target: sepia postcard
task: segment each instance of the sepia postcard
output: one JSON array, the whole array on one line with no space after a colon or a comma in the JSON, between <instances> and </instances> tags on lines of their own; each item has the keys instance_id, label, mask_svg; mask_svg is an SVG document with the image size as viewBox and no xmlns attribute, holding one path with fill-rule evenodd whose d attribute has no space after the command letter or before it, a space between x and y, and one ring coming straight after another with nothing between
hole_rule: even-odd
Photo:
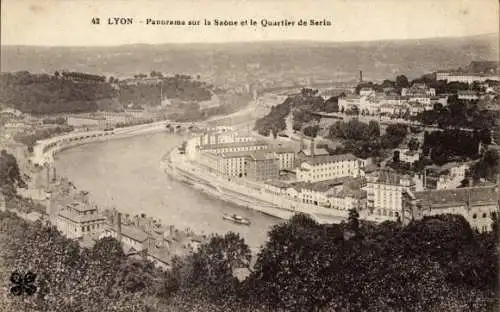
<instances>
[{"instance_id":1,"label":"sepia postcard","mask_svg":"<svg viewBox=\"0 0 500 312\"><path fill-rule=\"evenodd\" d=\"M499 0L142 0L1 0L0 75L0 312L431 312L500 312L499 285L500 125Z\"/></svg>"}]
</instances>

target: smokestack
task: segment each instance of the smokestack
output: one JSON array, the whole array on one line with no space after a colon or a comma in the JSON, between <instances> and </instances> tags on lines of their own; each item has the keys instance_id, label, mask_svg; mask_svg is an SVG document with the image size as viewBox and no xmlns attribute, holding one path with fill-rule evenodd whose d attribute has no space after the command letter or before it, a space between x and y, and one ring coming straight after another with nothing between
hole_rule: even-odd
<instances>
[{"instance_id":1,"label":"smokestack","mask_svg":"<svg viewBox=\"0 0 500 312\"><path fill-rule=\"evenodd\" d=\"M46 178L47 186L51 185L50 184L50 165L47 164L46 169Z\"/></svg>"},{"instance_id":2,"label":"smokestack","mask_svg":"<svg viewBox=\"0 0 500 312\"><path fill-rule=\"evenodd\" d=\"M363 75L361 69L359 72L359 82L362 83L363 81Z\"/></svg>"},{"instance_id":3,"label":"smokestack","mask_svg":"<svg viewBox=\"0 0 500 312\"><path fill-rule=\"evenodd\" d=\"M121 218L121 214L122 213L118 212L116 218L116 230L117 234L116 238L120 243L122 240L122 227Z\"/></svg>"},{"instance_id":4,"label":"smokestack","mask_svg":"<svg viewBox=\"0 0 500 312\"><path fill-rule=\"evenodd\" d=\"M314 156L315 152L315 145L314 138L312 138L310 146L310 150L311 156Z\"/></svg>"},{"instance_id":5,"label":"smokestack","mask_svg":"<svg viewBox=\"0 0 500 312\"><path fill-rule=\"evenodd\" d=\"M53 174L52 181L55 182L56 180L56 176L57 178L56 173L56 168L54 164L53 168L52 172L53 170Z\"/></svg>"}]
</instances>

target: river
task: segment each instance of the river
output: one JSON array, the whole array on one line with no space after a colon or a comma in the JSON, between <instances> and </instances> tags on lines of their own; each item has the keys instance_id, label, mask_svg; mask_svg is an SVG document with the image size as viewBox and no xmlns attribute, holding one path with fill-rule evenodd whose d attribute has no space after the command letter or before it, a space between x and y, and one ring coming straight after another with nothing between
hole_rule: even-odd
<instances>
[{"instance_id":1,"label":"river","mask_svg":"<svg viewBox=\"0 0 500 312\"><path fill-rule=\"evenodd\" d=\"M132 215L143 213L162 220L165 225L174 225L179 229L189 228L198 233L224 233L231 231L239 233L253 250L257 249L266 241L268 229L281 221L275 218L212 198L179 181L173 180L160 168L160 160L168 151L181 143L183 138L177 135L165 133L154 133L123 139L97 142L75 147L57 154L55 161L58 173L68 178L81 190L89 191L96 204L101 207L115 207L124 213ZM250 219L252 224L248 226L237 225L222 219L222 215L227 212L239 214Z\"/></svg>"}]
</instances>

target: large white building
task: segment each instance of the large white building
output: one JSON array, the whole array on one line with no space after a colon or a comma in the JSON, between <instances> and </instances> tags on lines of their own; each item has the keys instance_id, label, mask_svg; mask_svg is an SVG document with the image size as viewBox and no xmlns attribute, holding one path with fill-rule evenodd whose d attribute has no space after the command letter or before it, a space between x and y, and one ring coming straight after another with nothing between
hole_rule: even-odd
<instances>
[{"instance_id":1,"label":"large white building","mask_svg":"<svg viewBox=\"0 0 500 312\"><path fill-rule=\"evenodd\" d=\"M295 168L295 158L296 154L293 148L285 147L279 147L272 150L279 160L279 168L280 170L293 169Z\"/></svg>"},{"instance_id":2,"label":"large white building","mask_svg":"<svg viewBox=\"0 0 500 312\"><path fill-rule=\"evenodd\" d=\"M343 155L320 156L305 160L297 169L296 172L297 181L311 182L316 182L334 179L336 178L349 176L354 177L359 177L362 163L359 159L352 154L341 154Z\"/></svg>"},{"instance_id":3,"label":"large white building","mask_svg":"<svg viewBox=\"0 0 500 312\"><path fill-rule=\"evenodd\" d=\"M207 152L211 152L219 155L220 154L229 152L256 151L263 150L267 150L269 146L265 141L248 141L246 142L239 142L221 143L201 145L198 147L198 151L202 153Z\"/></svg>"},{"instance_id":4,"label":"large white building","mask_svg":"<svg viewBox=\"0 0 500 312\"><path fill-rule=\"evenodd\" d=\"M92 236L102 231L105 223L105 218L99 214L96 206L88 202L73 202L60 210L55 219L55 224L58 230L62 232L62 234L69 238L75 239L79 239L85 236Z\"/></svg>"},{"instance_id":5,"label":"large white building","mask_svg":"<svg viewBox=\"0 0 500 312\"><path fill-rule=\"evenodd\" d=\"M405 175L403 176L393 172L382 170L368 175L366 177L367 206L375 215L384 217L390 220L396 221L399 216L401 216L403 207L403 198L405 193L411 193L415 191L415 183L411 177Z\"/></svg>"},{"instance_id":6,"label":"large white building","mask_svg":"<svg viewBox=\"0 0 500 312\"><path fill-rule=\"evenodd\" d=\"M500 81L499 77L494 75L489 75L469 73L463 73L443 72L436 73L436 80L444 80L448 82L458 82L471 84L474 82L486 82L487 80Z\"/></svg>"}]
</instances>

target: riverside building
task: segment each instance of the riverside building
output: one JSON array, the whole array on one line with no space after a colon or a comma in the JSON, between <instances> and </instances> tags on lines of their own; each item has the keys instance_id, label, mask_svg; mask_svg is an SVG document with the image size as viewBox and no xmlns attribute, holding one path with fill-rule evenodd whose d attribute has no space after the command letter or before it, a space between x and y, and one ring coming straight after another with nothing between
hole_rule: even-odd
<instances>
[{"instance_id":1,"label":"riverside building","mask_svg":"<svg viewBox=\"0 0 500 312\"><path fill-rule=\"evenodd\" d=\"M55 223L58 230L62 232L62 234L71 239L79 239L85 236L92 236L102 231L105 223L105 217L100 215L97 210L97 207L87 201L85 202L73 202L60 210L55 219Z\"/></svg>"},{"instance_id":2,"label":"riverside building","mask_svg":"<svg viewBox=\"0 0 500 312\"><path fill-rule=\"evenodd\" d=\"M358 177L360 174L360 170L362 166L362 162L352 154L341 154L343 155L320 156L305 160L297 169L296 172L297 181L309 182L310 183L334 179L336 178L349 176L354 177Z\"/></svg>"},{"instance_id":3,"label":"riverside building","mask_svg":"<svg viewBox=\"0 0 500 312\"><path fill-rule=\"evenodd\" d=\"M455 214L463 216L468 222L472 228L480 232L492 231L492 218L494 214L498 215L499 211L499 200L498 185L485 187L471 187L447 190L437 190L415 193L415 201L412 203L413 217L418 219L424 216L430 216L444 214Z\"/></svg>"},{"instance_id":4,"label":"riverside building","mask_svg":"<svg viewBox=\"0 0 500 312\"><path fill-rule=\"evenodd\" d=\"M249 154L246 158L246 166L247 177L253 180L261 181L265 180L274 179L279 176L279 159L274 153L270 153L265 151L256 151Z\"/></svg>"},{"instance_id":5,"label":"riverside building","mask_svg":"<svg viewBox=\"0 0 500 312\"><path fill-rule=\"evenodd\" d=\"M200 145L198 149L200 153L211 152L219 155L223 153L232 152L240 152L245 151L249 152L251 151L268 150L268 144L263 141L249 141L247 142L241 142L223 143Z\"/></svg>"},{"instance_id":6,"label":"riverside building","mask_svg":"<svg viewBox=\"0 0 500 312\"><path fill-rule=\"evenodd\" d=\"M373 173L366 176L367 208L371 210L376 216L382 216L394 221L402 214L403 205L403 201L406 195L413 196L413 192L415 191L415 183L412 178L406 175L401 175L388 171L382 170Z\"/></svg>"}]
</instances>

